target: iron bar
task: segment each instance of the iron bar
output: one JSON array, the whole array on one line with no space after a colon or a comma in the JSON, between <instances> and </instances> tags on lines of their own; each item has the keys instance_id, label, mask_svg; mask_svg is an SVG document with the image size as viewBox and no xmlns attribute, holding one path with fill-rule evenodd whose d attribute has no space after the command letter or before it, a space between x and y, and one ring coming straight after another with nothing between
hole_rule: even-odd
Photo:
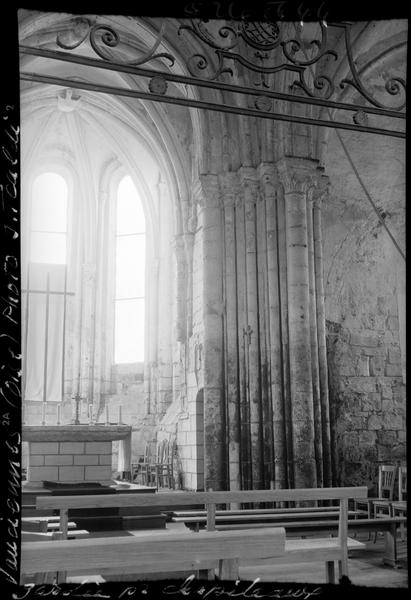
<instances>
[{"instance_id":1,"label":"iron bar","mask_svg":"<svg viewBox=\"0 0 411 600\"><path fill-rule=\"evenodd\" d=\"M63 301L63 323L62 346L62 370L61 393L61 401L65 400L64 399L64 387L65 365L65 345L66 323L67 296L67 263L65 266Z\"/></svg>"},{"instance_id":2,"label":"iron bar","mask_svg":"<svg viewBox=\"0 0 411 600\"><path fill-rule=\"evenodd\" d=\"M45 425L45 409L47 402L47 380L48 372L47 374L48 350L48 336L49 314L49 297L50 277L50 273L48 270L47 274L46 285L47 294L46 292L46 305L45 328L45 337L44 360L43 385L43 419L42 424Z\"/></svg>"},{"instance_id":3,"label":"iron bar","mask_svg":"<svg viewBox=\"0 0 411 600\"><path fill-rule=\"evenodd\" d=\"M222 91L265 97L291 102L315 105L356 112L361 109L365 113L375 114L394 118L405 119L406 115L398 111L380 108L361 106L347 103L330 101L325 99L309 97L266 90L262 90L218 82L209 81L193 77L178 75L171 73L150 69L134 67L113 61L105 61L58 51L39 49L21 45L19 49L21 53L94 67L112 71L116 71L149 78L161 76L167 81Z\"/></svg>"},{"instance_id":4,"label":"iron bar","mask_svg":"<svg viewBox=\"0 0 411 600\"><path fill-rule=\"evenodd\" d=\"M365 126L319 119L313 119L291 115L270 112L270 113L252 109L243 108L236 106L227 106L208 102L144 92L133 90L128 90L111 86L82 82L50 76L45 76L35 73L30 73L22 72L20 76L22 80L33 81L66 87L67 86L90 91L160 102L229 113L290 122L296 122L316 126L320 126L350 130L360 132L391 136L405 139L405 132L395 131Z\"/></svg>"},{"instance_id":5,"label":"iron bar","mask_svg":"<svg viewBox=\"0 0 411 600\"><path fill-rule=\"evenodd\" d=\"M28 262L27 267L27 295L25 311L25 323L24 342L24 346L22 358L22 402L26 401L25 400L26 394L27 372L27 362L28 340L29 312L30 292L30 262Z\"/></svg>"},{"instance_id":6,"label":"iron bar","mask_svg":"<svg viewBox=\"0 0 411 600\"><path fill-rule=\"evenodd\" d=\"M79 306L80 309L79 314L79 342L78 375L77 390L76 397L80 397L81 381L81 370L82 348L82 332L83 310L83 270L81 265L80 268L80 283Z\"/></svg>"},{"instance_id":7,"label":"iron bar","mask_svg":"<svg viewBox=\"0 0 411 600\"><path fill-rule=\"evenodd\" d=\"M48 292L50 296L55 295L62 295L73 296L76 295L72 292L65 292L67 293L60 291L50 291ZM48 293L44 290L32 290L22 289L21 291L22 293L37 294L45 294Z\"/></svg>"}]
</instances>

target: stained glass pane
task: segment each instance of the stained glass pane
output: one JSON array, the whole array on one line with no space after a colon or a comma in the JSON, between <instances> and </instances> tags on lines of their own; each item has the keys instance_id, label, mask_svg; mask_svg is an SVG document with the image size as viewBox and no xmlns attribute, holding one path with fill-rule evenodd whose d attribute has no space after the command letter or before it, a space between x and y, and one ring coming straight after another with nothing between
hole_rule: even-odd
<instances>
[{"instance_id":1,"label":"stained glass pane","mask_svg":"<svg viewBox=\"0 0 411 600\"><path fill-rule=\"evenodd\" d=\"M32 203L31 226L31 231L66 232L67 228L67 185L63 177L55 173L44 173L35 179L32 190Z\"/></svg>"},{"instance_id":2,"label":"stained glass pane","mask_svg":"<svg viewBox=\"0 0 411 600\"><path fill-rule=\"evenodd\" d=\"M145 219L142 205L136 189L130 176L126 176L121 181L118 188L117 209L117 234L134 233L141 233L145 232Z\"/></svg>"},{"instance_id":3,"label":"stained glass pane","mask_svg":"<svg viewBox=\"0 0 411 600\"><path fill-rule=\"evenodd\" d=\"M144 359L144 299L139 300L120 300L115 302L115 363L125 363L142 362Z\"/></svg>"}]
</instances>

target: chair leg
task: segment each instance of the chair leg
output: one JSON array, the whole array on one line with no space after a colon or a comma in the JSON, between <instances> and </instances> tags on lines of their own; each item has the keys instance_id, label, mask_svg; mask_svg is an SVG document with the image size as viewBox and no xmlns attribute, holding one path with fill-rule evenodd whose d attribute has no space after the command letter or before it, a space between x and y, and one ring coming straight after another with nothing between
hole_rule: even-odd
<instances>
[{"instance_id":1,"label":"chair leg","mask_svg":"<svg viewBox=\"0 0 411 600\"><path fill-rule=\"evenodd\" d=\"M326 583L335 584L335 562L333 561L327 561L326 564Z\"/></svg>"}]
</instances>

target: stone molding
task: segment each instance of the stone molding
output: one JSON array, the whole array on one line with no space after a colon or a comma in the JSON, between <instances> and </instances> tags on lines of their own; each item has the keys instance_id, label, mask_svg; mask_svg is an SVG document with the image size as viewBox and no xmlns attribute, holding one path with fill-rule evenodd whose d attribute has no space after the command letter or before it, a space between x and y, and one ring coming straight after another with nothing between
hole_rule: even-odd
<instances>
[{"instance_id":1,"label":"stone molding","mask_svg":"<svg viewBox=\"0 0 411 600\"><path fill-rule=\"evenodd\" d=\"M280 180L284 187L285 194L296 193L303 194L307 193L309 189L313 184L317 176L316 170L318 166L318 161L303 158L289 157L282 157L276 164Z\"/></svg>"}]
</instances>

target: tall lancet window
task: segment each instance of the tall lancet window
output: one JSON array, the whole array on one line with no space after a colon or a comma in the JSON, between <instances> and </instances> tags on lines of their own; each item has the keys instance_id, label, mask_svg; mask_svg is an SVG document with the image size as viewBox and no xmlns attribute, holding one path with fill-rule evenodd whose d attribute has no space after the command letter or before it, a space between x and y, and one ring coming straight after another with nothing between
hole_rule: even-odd
<instances>
[{"instance_id":1,"label":"tall lancet window","mask_svg":"<svg viewBox=\"0 0 411 600\"><path fill-rule=\"evenodd\" d=\"M145 216L140 198L130 176L125 176L119 183L117 194L116 229L116 273L115 296L115 330L114 357L115 363L134 363L144 361L145 266Z\"/></svg>"},{"instance_id":2,"label":"tall lancet window","mask_svg":"<svg viewBox=\"0 0 411 600\"><path fill-rule=\"evenodd\" d=\"M23 360L24 398L28 400L49 401L61 401L63 394L65 312L66 306L68 249L67 245L68 203L68 187L65 179L59 173L47 172L36 177L31 188L29 201L26 206L29 230L27 254L23 270Z\"/></svg>"}]
</instances>

